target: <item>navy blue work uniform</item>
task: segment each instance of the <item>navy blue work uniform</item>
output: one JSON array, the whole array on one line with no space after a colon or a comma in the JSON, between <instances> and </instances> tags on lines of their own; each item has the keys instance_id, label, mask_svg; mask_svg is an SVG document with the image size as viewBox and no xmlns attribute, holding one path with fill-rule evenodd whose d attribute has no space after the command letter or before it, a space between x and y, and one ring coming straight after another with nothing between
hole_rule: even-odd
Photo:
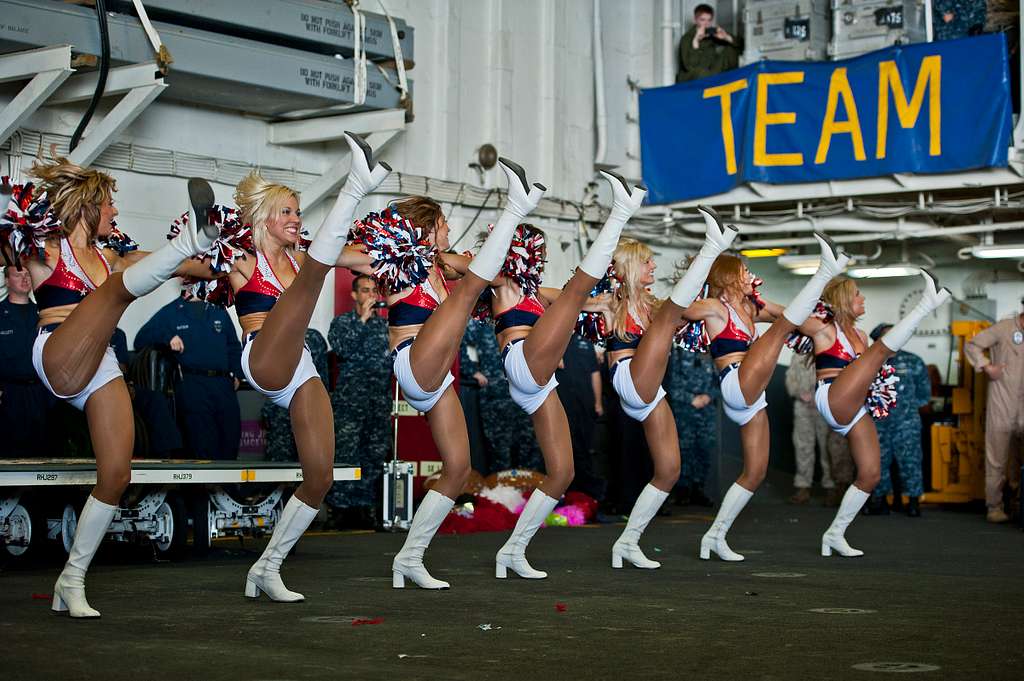
<instances>
[{"instance_id":1,"label":"navy blue work uniform","mask_svg":"<svg viewBox=\"0 0 1024 681\"><path fill-rule=\"evenodd\" d=\"M186 456L207 459L237 459L240 436L240 409L234 386L234 377L242 375L240 366L241 346L232 321L223 308L198 301L187 301L179 299L164 306L139 330L135 340L136 349L147 346L168 347L172 338L178 336L183 341L184 351L175 354L181 369L181 379L175 387L176 406L184 437Z\"/></svg>"},{"instance_id":2,"label":"navy blue work uniform","mask_svg":"<svg viewBox=\"0 0 1024 681\"><path fill-rule=\"evenodd\" d=\"M0 456L7 458L34 456L52 456L50 452L41 451L47 440L46 420L55 400L38 378L32 364L32 348L37 332L38 313L35 303L15 304L8 299L0 302Z\"/></svg>"}]
</instances>

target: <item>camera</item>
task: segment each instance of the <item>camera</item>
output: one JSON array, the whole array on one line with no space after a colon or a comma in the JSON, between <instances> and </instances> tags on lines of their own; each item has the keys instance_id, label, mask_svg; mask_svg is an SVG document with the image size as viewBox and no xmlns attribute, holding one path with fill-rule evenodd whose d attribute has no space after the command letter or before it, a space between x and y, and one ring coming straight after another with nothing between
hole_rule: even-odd
<instances>
[{"instance_id":1,"label":"camera","mask_svg":"<svg viewBox=\"0 0 1024 681\"><path fill-rule=\"evenodd\" d=\"M705 28L705 32L704 37L706 39L713 39L718 30L718 26L710 25Z\"/></svg>"}]
</instances>

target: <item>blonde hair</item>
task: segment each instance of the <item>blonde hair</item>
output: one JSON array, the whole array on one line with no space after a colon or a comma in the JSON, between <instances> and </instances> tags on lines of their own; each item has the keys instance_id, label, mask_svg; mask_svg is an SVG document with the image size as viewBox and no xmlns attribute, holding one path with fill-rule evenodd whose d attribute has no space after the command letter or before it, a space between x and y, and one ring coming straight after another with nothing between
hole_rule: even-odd
<instances>
[{"instance_id":1,"label":"blonde hair","mask_svg":"<svg viewBox=\"0 0 1024 681\"><path fill-rule=\"evenodd\" d=\"M854 280L841 276L830 281L824 289L821 299L831 307L837 323L841 326L849 326L854 324L856 320L853 310L854 301L858 288Z\"/></svg>"},{"instance_id":2,"label":"blonde hair","mask_svg":"<svg viewBox=\"0 0 1024 681\"><path fill-rule=\"evenodd\" d=\"M622 238L616 248L613 258L615 273L621 284L617 290L612 302L613 316L613 334L619 338L628 339L630 335L626 332L630 311L639 316L638 321L648 321L654 316L661 302L652 295L641 281L645 264L653 258L653 252L647 245L633 239Z\"/></svg>"},{"instance_id":3,"label":"blonde hair","mask_svg":"<svg viewBox=\"0 0 1024 681\"><path fill-rule=\"evenodd\" d=\"M262 250L267 234L267 223L289 198L299 201L298 191L284 185L268 181L254 170L241 180L236 187L233 198L239 209L242 222L252 225L254 244Z\"/></svg>"},{"instance_id":4,"label":"blonde hair","mask_svg":"<svg viewBox=\"0 0 1024 681\"><path fill-rule=\"evenodd\" d=\"M743 299L750 291L744 281L743 273L744 263L740 257L734 255L722 254L717 257L710 270L706 281L709 287L708 297L713 298L718 298L731 295L738 299Z\"/></svg>"},{"instance_id":5,"label":"blonde hair","mask_svg":"<svg viewBox=\"0 0 1024 681\"><path fill-rule=\"evenodd\" d=\"M41 188L45 190L53 211L60 222L64 233L67 237L73 232L80 222L84 222L90 233L90 237L95 237L99 226L100 210L104 203L111 201L116 188L116 180L108 174L97 170L84 168L73 163L65 157L54 157L51 162L34 161L30 174L39 180Z\"/></svg>"}]
</instances>

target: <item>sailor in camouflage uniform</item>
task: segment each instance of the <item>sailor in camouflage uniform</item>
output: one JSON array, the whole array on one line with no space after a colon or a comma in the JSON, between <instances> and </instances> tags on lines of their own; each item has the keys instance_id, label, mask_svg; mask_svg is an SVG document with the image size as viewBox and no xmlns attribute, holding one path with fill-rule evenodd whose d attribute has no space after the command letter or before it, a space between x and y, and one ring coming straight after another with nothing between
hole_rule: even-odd
<instances>
[{"instance_id":1,"label":"sailor in camouflage uniform","mask_svg":"<svg viewBox=\"0 0 1024 681\"><path fill-rule=\"evenodd\" d=\"M335 423L335 463L361 466L362 472L360 483L335 483L325 499L332 508L360 508L372 515L379 506L382 466L391 454L391 426L390 417L393 401L390 389L391 367L386 319L376 314L375 305L378 299L375 282L370 276L360 275L354 279L352 295L356 307L332 320L328 337L330 345L338 360L337 383L330 395Z\"/></svg>"},{"instance_id":2,"label":"sailor in camouflage uniform","mask_svg":"<svg viewBox=\"0 0 1024 681\"><path fill-rule=\"evenodd\" d=\"M903 491L909 498L907 514L913 517L919 516L919 498L923 493L922 460L922 424L919 409L929 404L931 396L931 383L924 361L915 354L900 350L889 360L900 380L895 386L898 395L896 403L890 410L888 417L876 421L881 454L881 478L872 495L871 512L887 513L886 495L893 492L891 470L894 459L898 468ZM881 324L872 331L871 337L877 340L891 325Z\"/></svg>"},{"instance_id":3,"label":"sailor in camouflage uniform","mask_svg":"<svg viewBox=\"0 0 1024 681\"><path fill-rule=\"evenodd\" d=\"M489 472L499 471L515 467L539 471L543 469L541 452L535 437L530 417L511 400L493 325L475 320L471 320L464 335L460 355L463 365L460 371L465 375L474 375L478 372L484 376L487 382L480 387L480 419L484 436L491 454ZM471 360L468 347L475 347L476 361Z\"/></svg>"},{"instance_id":4,"label":"sailor in camouflage uniform","mask_svg":"<svg viewBox=\"0 0 1024 681\"><path fill-rule=\"evenodd\" d=\"M707 353L694 353L679 347L673 347L664 384L670 407L676 420L681 456L681 472L677 490L676 502L682 506L689 503L709 507L714 504L705 494L704 487L709 472L711 455L715 448L717 436L717 399L719 392L717 373Z\"/></svg>"},{"instance_id":5,"label":"sailor in camouflage uniform","mask_svg":"<svg viewBox=\"0 0 1024 681\"><path fill-rule=\"evenodd\" d=\"M298 460L298 454L292 431L289 410L277 406L267 399L261 410L261 419L265 426L265 459L272 461L293 462ZM325 386L329 385L327 356L328 346L321 333L313 329L307 329L305 336L305 343L310 352L318 373Z\"/></svg>"}]
</instances>

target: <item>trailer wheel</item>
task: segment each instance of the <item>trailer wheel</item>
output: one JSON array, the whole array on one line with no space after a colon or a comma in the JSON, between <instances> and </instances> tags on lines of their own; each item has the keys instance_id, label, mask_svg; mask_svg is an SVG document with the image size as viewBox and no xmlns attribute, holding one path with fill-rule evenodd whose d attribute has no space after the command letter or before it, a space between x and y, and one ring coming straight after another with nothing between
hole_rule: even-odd
<instances>
[{"instance_id":1,"label":"trailer wheel","mask_svg":"<svg viewBox=\"0 0 1024 681\"><path fill-rule=\"evenodd\" d=\"M61 518L60 538L65 554L70 554L71 549L77 527L77 512L72 504L65 504Z\"/></svg>"},{"instance_id":2,"label":"trailer wheel","mask_svg":"<svg viewBox=\"0 0 1024 681\"><path fill-rule=\"evenodd\" d=\"M176 495L168 495L164 503L159 506L156 512L156 517L163 531L159 536L152 538L153 545L158 553L169 559L177 559L183 555L187 544L187 533L188 519L184 501L180 496Z\"/></svg>"},{"instance_id":3,"label":"trailer wheel","mask_svg":"<svg viewBox=\"0 0 1024 681\"><path fill-rule=\"evenodd\" d=\"M4 545L8 554L16 558L21 558L37 547L46 538L45 519L41 527L38 525L39 519L34 517L23 504L17 504L8 517L7 522L10 528L10 534Z\"/></svg>"}]
</instances>

